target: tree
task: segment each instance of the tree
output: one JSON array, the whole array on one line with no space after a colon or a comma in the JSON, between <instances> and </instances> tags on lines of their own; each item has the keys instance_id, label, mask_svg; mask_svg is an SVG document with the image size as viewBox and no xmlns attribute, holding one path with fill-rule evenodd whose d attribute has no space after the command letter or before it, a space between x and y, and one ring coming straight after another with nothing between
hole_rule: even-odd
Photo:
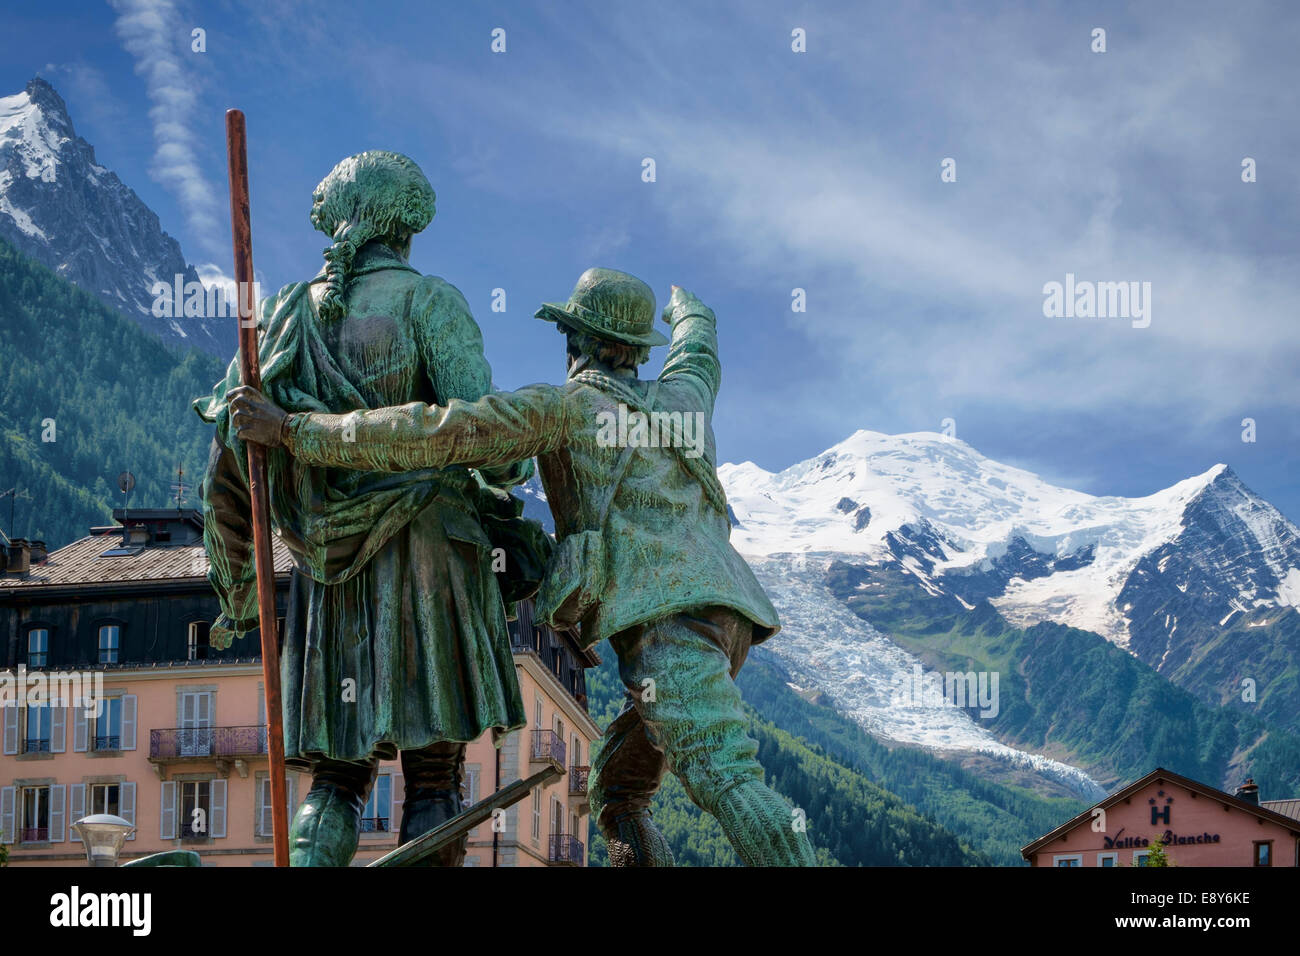
<instances>
[{"instance_id":1,"label":"tree","mask_svg":"<svg viewBox=\"0 0 1300 956\"><path fill-rule=\"evenodd\" d=\"M1165 844L1162 836L1150 845L1148 853L1141 865L1145 867L1170 867L1174 865L1165 852Z\"/></svg>"}]
</instances>

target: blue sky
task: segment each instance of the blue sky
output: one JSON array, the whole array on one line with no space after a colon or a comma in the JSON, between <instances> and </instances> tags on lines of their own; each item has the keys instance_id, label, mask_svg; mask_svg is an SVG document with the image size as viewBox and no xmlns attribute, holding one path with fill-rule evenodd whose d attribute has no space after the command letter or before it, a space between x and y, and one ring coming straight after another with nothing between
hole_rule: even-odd
<instances>
[{"instance_id":1,"label":"blue sky","mask_svg":"<svg viewBox=\"0 0 1300 956\"><path fill-rule=\"evenodd\" d=\"M257 274L270 289L316 272L325 240L307 223L311 189L340 157L372 147L405 151L420 163L438 192L438 216L414 246L413 264L460 287L479 320L499 387L561 377L561 339L530 315L541 301L563 300L584 268L602 264L641 275L664 301L673 282L692 289L718 312L725 379L715 419L721 458L777 469L817 453L861 427L892 433L938 429L951 417L958 436L985 454L1093 494L1144 495L1224 461L1293 519L1300 518L1300 337L1295 294L1300 196L1291 164L1300 152L1300 15L1292 3L1140 5L1096 4L485 3L173 2L118 0L6 10L0 92L14 92L39 71L64 94L80 136L157 212L193 262L229 270L222 113L232 105L248 113ZM1151 326L1137 329L1126 319L1045 318L1043 286L1070 273L1082 280L1151 282ZM1242 158L1256 160L1258 182L1242 183ZM506 289L507 312L490 311L492 289ZM791 312L792 289L806 289L807 312ZM792 29L806 30L807 53L792 52ZM957 182L941 182L941 161L955 159ZM193 28L206 30L206 53L191 51ZM1241 441L1244 417L1256 420L1257 442ZM1095 27L1106 29L1106 53L1091 52ZM506 30L506 53L490 51L496 27ZM656 160L656 182L642 182L643 158Z\"/></svg>"}]
</instances>

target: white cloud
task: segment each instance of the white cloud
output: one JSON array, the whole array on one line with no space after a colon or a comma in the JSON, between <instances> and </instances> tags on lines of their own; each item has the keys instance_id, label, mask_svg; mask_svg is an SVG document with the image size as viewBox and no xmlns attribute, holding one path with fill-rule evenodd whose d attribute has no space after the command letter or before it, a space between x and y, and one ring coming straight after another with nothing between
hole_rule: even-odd
<instances>
[{"instance_id":1,"label":"white cloud","mask_svg":"<svg viewBox=\"0 0 1300 956\"><path fill-rule=\"evenodd\" d=\"M117 15L114 28L128 53L134 58L136 72L144 77L151 106L149 116L153 126L155 152L150 174L175 196L184 213L189 230L210 253L219 251L220 200L203 172L194 149L196 138L190 127L198 102L197 82L181 62L177 45L190 34L182 28L176 6L169 0L109 0Z\"/></svg>"}]
</instances>

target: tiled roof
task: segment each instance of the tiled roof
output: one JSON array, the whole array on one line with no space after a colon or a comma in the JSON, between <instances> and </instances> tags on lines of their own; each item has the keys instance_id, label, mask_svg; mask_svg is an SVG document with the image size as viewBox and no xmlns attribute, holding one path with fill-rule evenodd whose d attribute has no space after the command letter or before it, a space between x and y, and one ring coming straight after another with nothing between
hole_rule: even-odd
<instances>
[{"instance_id":1,"label":"tiled roof","mask_svg":"<svg viewBox=\"0 0 1300 956\"><path fill-rule=\"evenodd\" d=\"M103 552L122 547L122 534L94 534L50 553L45 562L31 566L29 572L23 575L0 574L0 595L8 588L17 588L166 580L204 580L209 566L202 542L179 546L146 546L136 554L104 557ZM273 559L277 575L288 573L292 568L292 558L279 538L273 536Z\"/></svg>"},{"instance_id":2,"label":"tiled roof","mask_svg":"<svg viewBox=\"0 0 1300 956\"><path fill-rule=\"evenodd\" d=\"M1300 798L1293 798L1284 800L1262 801L1260 805L1284 816L1300 819Z\"/></svg>"}]
</instances>

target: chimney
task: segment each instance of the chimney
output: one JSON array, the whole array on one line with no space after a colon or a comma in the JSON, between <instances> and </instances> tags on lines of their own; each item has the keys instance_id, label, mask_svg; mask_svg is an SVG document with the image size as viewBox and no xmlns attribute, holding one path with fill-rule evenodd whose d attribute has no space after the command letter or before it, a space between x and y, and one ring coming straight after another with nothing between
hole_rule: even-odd
<instances>
[{"instance_id":1,"label":"chimney","mask_svg":"<svg viewBox=\"0 0 1300 956\"><path fill-rule=\"evenodd\" d=\"M48 557L48 550L44 541L40 540L32 540L30 544L30 558L31 564L40 564L45 562Z\"/></svg>"},{"instance_id":2,"label":"chimney","mask_svg":"<svg viewBox=\"0 0 1300 956\"><path fill-rule=\"evenodd\" d=\"M149 541L149 535L148 528L143 524L138 524L127 527L124 536L124 543L130 546L146 546Z\"/></svg>"},{"instance_id":3,"label":"chimney","mask_svg":"<svg viewBox=\"0 0 1300 956\"><path fill-rule=\"evenodd\" d=\"M1237 788L1234 795L1239 799L1257 806L1259 805L1259 798L1258 787L1254 783L1252 778L1248 778L1245 782Z\"/></svg>"},{"instance_id":4,"label":"chimney","mask_svg":"<svg viewBox=\"0 0 1300 956\"><path fill-rule=\"evenodd\" d=\"M10 540L8 551L8 557L6 569L6 573L13 574L25 574L30 568L30 544L26 539L15 538Z\"/></svg>"}]
</instances>

